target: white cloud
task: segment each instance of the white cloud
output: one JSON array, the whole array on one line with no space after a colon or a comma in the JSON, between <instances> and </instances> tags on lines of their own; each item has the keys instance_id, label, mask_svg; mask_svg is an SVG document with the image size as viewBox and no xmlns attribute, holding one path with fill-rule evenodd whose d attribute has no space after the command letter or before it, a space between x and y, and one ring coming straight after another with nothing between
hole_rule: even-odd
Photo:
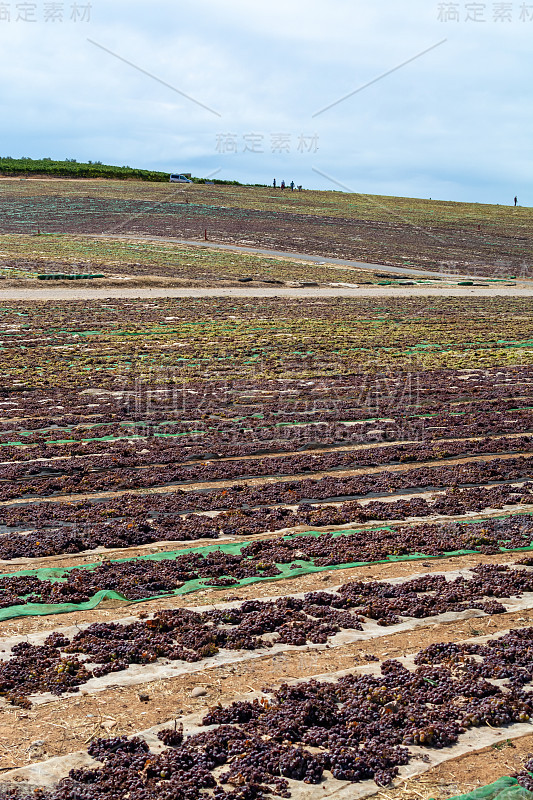
<instances>
[{"instance_id":1,"label":"white cloud","mask_svg":"<svg viewBox=\"0 0 533 800\"><path fill-rule=\"evenodd\" d=\"M504 202L517 192L523 204L531 204L531 142L533 115L530 102L531 23L519 21L520 1L513 2L514 22L497 24L490 19L493 3L486 2L487 23L439 23L437 1L411 0L408 9L393 0L370 3L357 0L225 0L163 0L150 6L134 0L93 0L91 23L46 23L0 22L0 65L5 78L0 88L2 152L6 155L69 157L166 169L187 168L201 175L221 166L224 177L269 183L274 175L325 188L330 185L311 170L314 166L361 191ZM311 114L447 37L447 42L313 119ZM222 114L220 118L88 42L88 37ZM290 153L271 153L271 134L290 134ZM245 135L253 132L263 135L263 153L243 152ZM222 133L236 135L238 153L216 152ZM299 136L318 135L318 152L297 152ZM35 0L40 11L45 0Z\"/></svg>"}]
</instances>

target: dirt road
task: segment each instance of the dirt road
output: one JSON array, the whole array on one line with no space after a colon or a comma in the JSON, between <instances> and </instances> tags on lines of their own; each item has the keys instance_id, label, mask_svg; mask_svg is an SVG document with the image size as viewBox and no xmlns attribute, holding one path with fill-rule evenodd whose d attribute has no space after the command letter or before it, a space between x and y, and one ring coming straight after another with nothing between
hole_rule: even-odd
<instances>
[{"instance_id":1,"label":"dirt road","mask_svg":"<svg viewBox=\"0 0 533 800\"><path fill-rule=\"evenodd\" d=\"M533 281L521 281L509 283L491 283L487 279L465 275L432 272L404 267L397 267L304 254L218 243L173 238L124 235L94 235L90 238L129 241L134 240L173 243L202 248L256 254L317 264L331 264L347 271L347 283L297 287L291 286L261 286L246 284L239 286L195 286L173 287L157 286L149 287L107 286L96 283L92 286L67 286L25 287L23 282L17 287L10 286L0 290L0 300L52 301L57 300L85 300L113 298L132 299L152 298L225 297L259 298L280 297L294 298L375 297L509 297L533 297ZM368 270L413 277L443 280L442 284L424 285L377 285L350 283L350 279L356 282L359 270ZM458 280L475 280L475 286L458 285Z\"/></svg>"},{"instance_id":2,"label":"dirt road","mask_svg":"<svg viewBox=\"0 0 533 800\"><path fill-rule=\"evenodd\" d=\"M46 287L35 289L13 288L0 291L0 301L42 301L118 299L231 297L240 298L264 298L285 297L289 298L380 297L477 297L533 297L533 284L519 283L515 285L490 284L482 286L435 285L393 286L364 285L356 288L324 286L295 288L280 286L274 287L251 287L247 284L240 287L194 287L172 288L156 287L152 288L102 287L86 288Z\"/></svg>"},{"instance_id":3,"label":"dirt road","mask_svg":"<svg viewBox=\"0 0 533 800\"><path fill-rule=\"evenodd\" d=\"M472 276L450 273L385 265L381 264L299 253L231 244L166 237L159 237L105 234L103 235L95 235L90 238L111 239L122 239L172 243L203 248L253 254L318 264L322 265L326 264L347 268L347 271L354 270L368 270L401 275L406 277L443 278L458 280L467 279L472 279ZM477 277L474 279L483 281L485 279Z\"/></svg>"}]
</instances>

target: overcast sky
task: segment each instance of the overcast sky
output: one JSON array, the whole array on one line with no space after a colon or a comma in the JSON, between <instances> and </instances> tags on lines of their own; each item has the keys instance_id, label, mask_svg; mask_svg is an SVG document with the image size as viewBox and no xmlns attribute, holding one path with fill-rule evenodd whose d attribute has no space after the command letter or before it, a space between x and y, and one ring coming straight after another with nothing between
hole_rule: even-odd
<instances>
[{"instance_id":1,"label":"overcast sky","mask_svg":"<svg viewBox=\"0 0 533 800\"><path fill-rule=\"evenodd\" d=\"M13 2L0 2L1 125L2 155L77 159L207 175L267 184L274 178L317 188L452 200L509 204L516 193L521 205L532 205L532 126L533 1L440 3L429 0L179 0L93 0L90 10L84 2Z\"/></svg>"}]
</instances>

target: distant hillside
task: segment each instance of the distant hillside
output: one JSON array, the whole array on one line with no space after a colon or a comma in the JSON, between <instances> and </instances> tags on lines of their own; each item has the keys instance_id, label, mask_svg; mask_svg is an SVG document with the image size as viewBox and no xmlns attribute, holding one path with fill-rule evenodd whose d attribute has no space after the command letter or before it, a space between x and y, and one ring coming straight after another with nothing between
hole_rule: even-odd
<instances>
[{"instance_id":1,"label":"distant hillside","mask_svg":"<svg viewBox=\"0 0 533 800\"><path fill-rule=\"evenodd\" d=\"M131 180L138 180L154 182L165 182L169 180L169 172L164 172L138 169L127 166L106 165L98 162L79 163L75 160L55 161L48 158L41 159L0 157L0 174L6 176L31 175L44 175L56 177L87 178L101 178ZM212 183L220 184L241 185L237 182L212 179ZM203 183L205 179L193 178L194 183Z\"/></svg>"}]
</instances>

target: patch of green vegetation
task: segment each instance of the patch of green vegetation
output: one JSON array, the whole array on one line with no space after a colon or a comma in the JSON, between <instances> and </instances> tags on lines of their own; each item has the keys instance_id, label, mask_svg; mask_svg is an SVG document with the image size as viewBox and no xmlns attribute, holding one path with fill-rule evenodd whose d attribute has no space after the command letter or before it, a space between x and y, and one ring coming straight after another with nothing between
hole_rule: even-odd
<instances>
[{"instance_id":1,"label":"patch of green vegetation","mask_svg":"<svg viewBox=\"0 0 533 800\"><path fill-rule=\"evenodd\" d=\"M44 272L99 272L105 269L106 274L139 277L148 275L182 280L205 281L235 280L242 277L268 281L316 281L320 283L350 281L376 282L375 274L362 270L345 271L330 265L322 265L245 253L198 248L171 243L135 240L127 241L60 234L34 236L7 234L0 237L0 275L9 278L33 278Z\"/></svg>"},{"instance_id":2,"label":"patch of green vegetation","mask_svg":"<svg viewBox=\"0 0 533 800\"><path fill-rule=\"evenodd\" d=\"M0 174L11 176L16 175L41 175L57 177L88 178L107 178L123 180L136 180L152 182L169 182L169 172L140 169L124 166L106 165L99 161L78 162L74 159L67 159L60 161L48 158L38 159L32 159L27 157L15 158L6 156L0 158ZM213 179L213 183L220 184L241 185L234 181L225 181ZM204 179L192 178L193 182L204 183Z\"/></svg>"}]
</instances>

